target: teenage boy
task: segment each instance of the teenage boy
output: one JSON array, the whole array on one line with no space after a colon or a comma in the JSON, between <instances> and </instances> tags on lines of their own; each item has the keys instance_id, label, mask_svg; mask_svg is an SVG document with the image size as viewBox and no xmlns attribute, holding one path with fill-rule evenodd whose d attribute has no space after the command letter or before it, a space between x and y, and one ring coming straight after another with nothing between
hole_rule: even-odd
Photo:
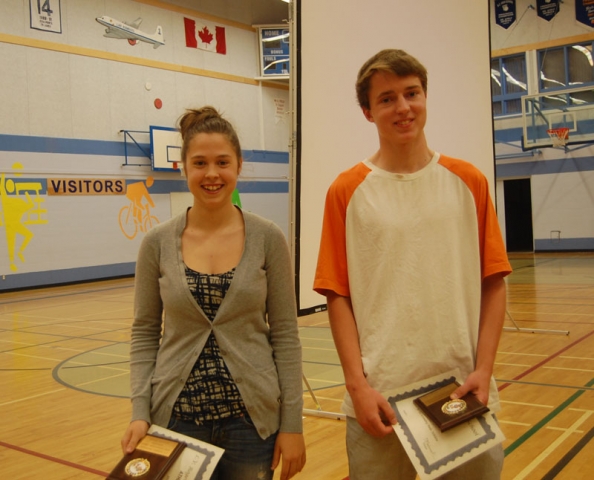
<instances>
[{"instance_id":1,"label":"teenage boy","mask_svg":"<svg viewBox=\"0 0 594 480\"><path fill-rule=\"evenodd\" d=\"M331 328L344 373L347 391L343 405L347 418L347 446L350 480L414 479L416 474L391 425L396 423L395 415L383 393L456 368L461 372L464 382L451 396L456 399L471 391L495 413L500 409L496 385L492 376L495 357L505 315L506 295L504 277L511 272L485 176L469 163L437 153L428 147L424 132L426 120L427 70L418 60L401 50L381 50L361 67L356 84L358 101L366 119L376 125L380 149L368 158L339 175L328 190L314 290L326 296ZM442 478L499 479L503 463L503 452L500 445L461 466Z\"/></svg>"}]
</instances>

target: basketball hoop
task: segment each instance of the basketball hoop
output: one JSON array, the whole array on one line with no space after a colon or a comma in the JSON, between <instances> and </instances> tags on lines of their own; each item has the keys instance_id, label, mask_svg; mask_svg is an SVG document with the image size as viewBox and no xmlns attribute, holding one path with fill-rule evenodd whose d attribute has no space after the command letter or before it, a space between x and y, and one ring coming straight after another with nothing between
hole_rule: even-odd
<instances>
[{"instance_id":1,"label":"basketball hoop","mask_svg":"<svg viewBox=\"0 0 594 480\"><path fill-rule=\"evenodd\" d=\"M551 139L552 145L555 147L565 146L567 143L570 129L566 127L557 128L549 129L547 131Z\"/></svg>"},{"instance_id":2,"label":"basketball hoop","mask_svg":"<svg viewBox=\"0 0 594 480\"><path fill-rule=\"evenodd\" d=\"M173 168L174 170L178 170L178 162L173 162Z\"/></svg>"}]
</instances>

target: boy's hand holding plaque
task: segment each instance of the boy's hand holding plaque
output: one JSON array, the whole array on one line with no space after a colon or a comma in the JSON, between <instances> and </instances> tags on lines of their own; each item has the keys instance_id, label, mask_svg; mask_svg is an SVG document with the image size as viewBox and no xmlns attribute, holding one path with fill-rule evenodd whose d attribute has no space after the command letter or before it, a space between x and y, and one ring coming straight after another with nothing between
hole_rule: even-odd
<instances>
[{"instance_id":1,"label":"boy's hand holding plaque","mask_svg":"<svg viewBox=\"0 0 594 480\"><path fill-rule=\"evenodd\" d=\"M135 450L131 453L124 456L108 476L106 480L130 480L135 478L139 478L143 480L158 480L162 479L186 446L186 444L178 441L162 438L148 433L139 443Z\"/></svg>"},{"instance_id":2,"label":"boy's hand holding plaque","mask_svg":"<svg viewBox=\"0 0 594 480\"><path fill-rule=\"evenodd\" d=\"M446 431L455 426L488 412L489 408L485 405L473 394L469 393L462 397L454 400L449 397L460 385L454 381L431 392L417 398L413 401L425 414L442 432Z\"/></svg>"}]
</instances>

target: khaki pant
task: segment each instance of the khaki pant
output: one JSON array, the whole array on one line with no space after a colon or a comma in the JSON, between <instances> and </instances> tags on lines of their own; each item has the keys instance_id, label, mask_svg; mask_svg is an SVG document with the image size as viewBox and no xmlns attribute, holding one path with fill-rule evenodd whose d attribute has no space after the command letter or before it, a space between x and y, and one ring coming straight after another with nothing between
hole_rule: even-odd
<instances>
[{"instance_id":1,"label":"khaki pant","mask_svg":"<svg viewBox=\"0 0 594 480\"><path fill-rule=\"evenodd\" d=\"M366 433L354 418L347 416L347 432L346 439L349 464L349 480L415 480L416 472L398 438L395 433L382 438L374 437ZM504 453L501 444L498 445L439 478L450 480L499 480L503 466Z\"/></svg>"}]
</instances>

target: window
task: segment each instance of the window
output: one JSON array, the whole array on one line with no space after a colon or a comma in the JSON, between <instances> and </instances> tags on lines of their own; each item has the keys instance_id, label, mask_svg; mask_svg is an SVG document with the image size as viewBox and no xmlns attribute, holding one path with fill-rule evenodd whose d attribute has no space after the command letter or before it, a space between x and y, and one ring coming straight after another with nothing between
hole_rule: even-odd
<instances>
[{"instance_id":1,"label":"window","mask_svg":"<svg viewBox=\"0 0 594 480\"><path fill-rule=\"evenodd\" d=\"M495 116L515 114L521 113L521 97L527 93L527 84L526 63L525 54L496 58L491 60L491 78L493 114Z\"/></svg>"},{"instance_id":2,"label":"window","mask_svg":"<svg viewBox=\"0 0 594 480\"><path fill-rule=\"evenodd\" d=\"M562 47L539 51L540 83L540 87L541 91L557 89L575 88L594 84L594 73L592 57L592 43L571 45Z\"/></svg>"},{"instance_id":3,"label":"window","mask_svg":"<svg viewBox=\"0 0 594 480\"><path fill-rule=\"evenodd\" d=\"M549 92L553 95L548 96L546 102L549 107L559 107L594 102L594 95L592 91L552 94L555 90L564 90L594 85L594 71L592 55L593 43L591 42L542 50L538 52L539 64L540 92Z\"/></svg>"}]
</instances>

